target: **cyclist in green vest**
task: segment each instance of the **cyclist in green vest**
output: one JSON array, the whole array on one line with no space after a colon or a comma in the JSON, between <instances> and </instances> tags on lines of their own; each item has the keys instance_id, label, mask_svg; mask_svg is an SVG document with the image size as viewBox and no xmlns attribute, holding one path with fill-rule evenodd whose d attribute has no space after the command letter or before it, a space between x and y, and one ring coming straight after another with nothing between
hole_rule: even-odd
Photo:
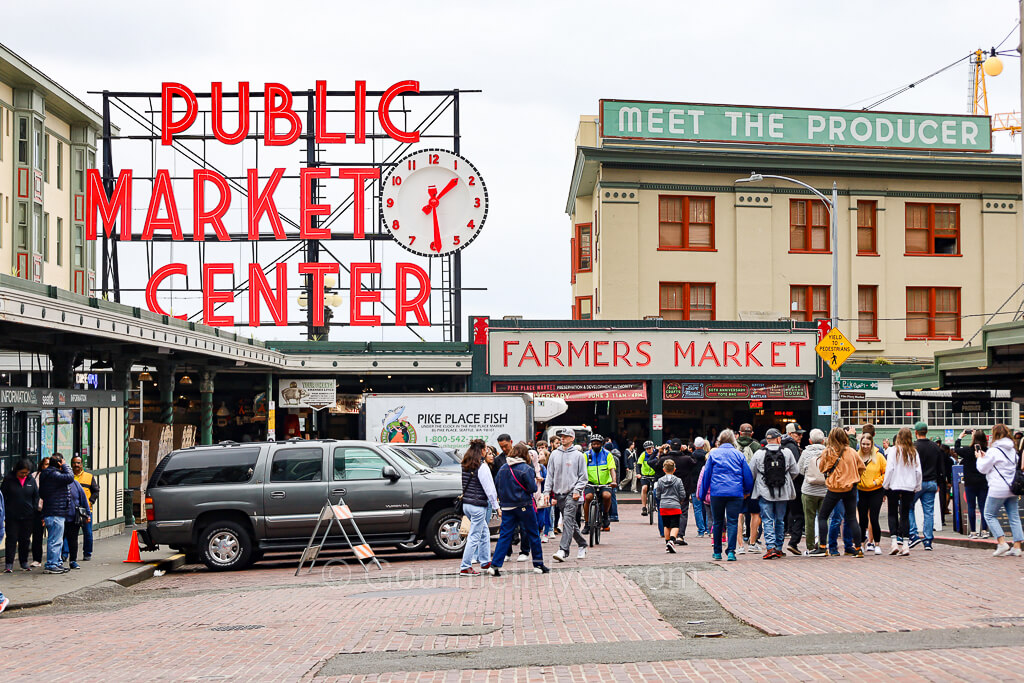
<instances>
[{"instance_id":1,"label":"cyclist in green vest","mask_svg":"<svg viewBox=\"0 0 1024 683\"><path fill-rule=\"evenodd\" d=\"M602 487L602 520L596 520L592 523L601 523L603 531L610 531L610 524L608 518L612 501L610 487L617 486L615 458L604 446L605 438L595 432L590 439L590 449L586 452L588 483L584 508L585 528L589 530L589 504L593 499L595 493Z\"/></svg>"},{"instance_id":2,"label":"cyclist in green vest","mask_svg":"<svg viewBox=\"0 0 1024 683\"><path fill-rule=\"evenodd\" d=\"M644 450L639 456L637 461L639 469L641 485L642 516L648 516L648 493L649 489L653 484L656 473L652 465L658 458L655 451L655 445L653 441L648 440L643 445Z\"/></svg>"}]
</instances>

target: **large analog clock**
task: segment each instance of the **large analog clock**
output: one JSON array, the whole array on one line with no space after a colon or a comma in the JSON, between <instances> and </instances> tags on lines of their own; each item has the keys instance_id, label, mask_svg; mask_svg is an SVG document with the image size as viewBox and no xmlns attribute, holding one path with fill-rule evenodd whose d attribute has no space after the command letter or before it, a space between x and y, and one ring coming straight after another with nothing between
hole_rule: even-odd
<instances>
[{"instance_id":1,"label":"large analog clock","mask_svg":"<svg viewBox=\"0 0 1024 683\"><path fill-rule=\"evenodd\" d=\"M381 217L385 227L404 249L425 256L442 256L458 251L474 240L483 227L488 212L488 196L483 180L475 166L462 156L444 149L423 149L402 157L383 180L380 196Z\"/></svg>"}]
</instances>

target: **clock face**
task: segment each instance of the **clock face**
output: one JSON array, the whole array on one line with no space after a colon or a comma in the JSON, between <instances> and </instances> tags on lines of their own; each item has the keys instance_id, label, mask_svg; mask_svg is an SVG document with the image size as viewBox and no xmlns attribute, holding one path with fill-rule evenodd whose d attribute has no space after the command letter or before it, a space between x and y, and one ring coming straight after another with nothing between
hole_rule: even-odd
<instances>
[{"instance_id":1,"label":"clock face","mask_svg":"<svg viewBox=\"0 0 1024 683\"><path fill-rule=\"evenodd\" d=\"M385 227L404 249L425 256L440 256L453 253L463 248L478 235L485 221L488 209L488 196L483 180L475 166L463 157L450 151L439 149L423 149L403 157L383 180L380 201L382 221Z\"/></svg>"}]
</instances>

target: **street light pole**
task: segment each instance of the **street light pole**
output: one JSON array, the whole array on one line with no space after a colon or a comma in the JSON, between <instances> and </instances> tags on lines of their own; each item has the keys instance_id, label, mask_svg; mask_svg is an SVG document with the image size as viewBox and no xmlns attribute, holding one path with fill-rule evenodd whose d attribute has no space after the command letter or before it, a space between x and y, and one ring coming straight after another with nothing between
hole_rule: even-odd
<instances>
[{"instance_id":1,"label":"street light pole","mask_svg":"<svg viewBox=\"0 0 1024 683\"><path fill-rule=\"evenodd\" d=\"M831 307L830 326L834 329L838 329L839 288L838 283L838 250L839 246L838 233L838 217L837 210L838 196L837 183L833 182L831 199L810 185L796 179L784 176L764 174L752 172L749 178L736 179L735 183L759 182L765 179L774 179L786 181L803 187L808 190L824 203L830 215L830 225L832 260ZM830 396L831 410L831 424L833 428L839 426L839 402L840 380L838 371L832 371L831 376Z\"/></svg>"}]
</instances>

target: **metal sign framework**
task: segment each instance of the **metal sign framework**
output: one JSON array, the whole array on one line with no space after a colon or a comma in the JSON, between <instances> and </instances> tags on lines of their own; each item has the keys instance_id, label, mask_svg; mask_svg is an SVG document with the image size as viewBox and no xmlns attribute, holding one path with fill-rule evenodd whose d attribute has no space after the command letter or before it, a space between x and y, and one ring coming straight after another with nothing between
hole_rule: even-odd
<instances>
[{"instance_id":1,"label":"metal sign framework","mask_svg":"<svg viewBox=\"0 0 1024 683\"><path fill-rule=\"evenodd\" d=\"M354 192L333 205L331 215L310 217L311 228L331 228L331 240L304 240L299 237L299 222L280 208L277 212L286 230L285 240L263 234L251 242L245 229L228 229L231 243L250 242L250 261L259 264L266 275L279 263L295 261L339 263L343 279L349 270L346 260L339 257L339 251L354 243L364 244L369 262L380 262L387 242L395 239L380 225L379 179L368 182L366 208L371 218L367 221L365 239L357 240L351 230L335 228L339 219L353 210ZM103 139L102 176L108 199L115 189L114 143L129 155L146 145L151 173L134 175L134 182L155 182L158 151L169 149L161 145L160 91L102 91ZM315 90L292 90L294 112L303 118L304 167L379 167L381 179L414 145L395 141L379 128L376 108L369 105L384 92L366 91L366 145L318 145L315 140ZM402 116L404 130L419 131L421 144L449 146L454 153L461 153L460 95L480 90L450 90L428 90L400 95L391 105L392 116ZM120 303L123 293L139 298L145 287L122 287L120 256L126 256L131 264L141 263L143 249L149 278L166 260L157 257L156 244L171 243L171 248L189 249L200 266L208 261L208 249L228 243L213 241L172 241L171 235L155 234L152 241L121 241L114 230L113 237L102 239L101 284L99 293ZM211 131L212 101L210 92L196 92L200 112L189 133L176 135L172 145L175 167L173 182L190 182L193 167L216 170L226 178L235 197L247 198L246 176L230 173L211 162L206 143L220 144ZM425 267L433 283L436 260L440 269L440 286L433 285L428 305L431 321L439 305L444 342L462 339L462 274L461 251L447 256L426 259ZM260 155L269 153L263 146L266 124L262 106L263 92L250 93L250 129L240 146L251 146L255 161L249 165L256 169L261 181L270 176L261 172ZM305 321L289 319L288 326L306 326L308 340L326 340L330 327L348 327L348 322L331 322L328 308L322 328L313 325L313 276L305 276L305 285L289 288L290 292L306 291ZM327 116L354 115L356 91L327 91ZM187 275L184 287L165 286L160 290L174 297L197 299L202 292L202 278ZM388 293L396 287L383 287L382 274L370 274L366 283L370 289ZM231 291L236 294L246 291L250 282L243 272L233 279ZM321 183L310 181L310 202L316 204L323 197ZM395 313L384 300L372 304L374 313L380 310ZM119 133L113 133L112 113L118 112ZM188 311L188 320L199 320L202 310ZM186 174L176 169L179 160L190 167ZM418 339L425 340L415 326L406 327ZM238 99L238 92L224 93L224 100ZM284 175L285 180L297 180L298 172ZM394 322L381 322L381 326L394 326ZM227 114L239 111L224 107Z\"/></svg>"}]
</instances>

